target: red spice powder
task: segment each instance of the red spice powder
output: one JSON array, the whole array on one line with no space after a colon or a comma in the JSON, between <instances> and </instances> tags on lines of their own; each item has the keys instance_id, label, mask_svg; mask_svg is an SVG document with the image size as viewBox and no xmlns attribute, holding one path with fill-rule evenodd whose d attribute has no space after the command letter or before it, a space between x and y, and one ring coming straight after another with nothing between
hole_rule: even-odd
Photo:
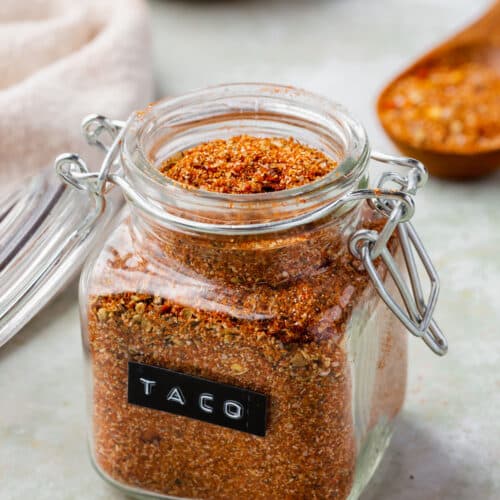
<instances>
[{"instance_id":1,"label":"red spice powder","mask_svg":"<svg viewBox=\"0 0 500 500\"><path fill-rule=\"evenodd\" d=\"M243 135L225 139L215 140L195 146L164 162L159 171L166 176L190 187L225 193L246 194L279 191L296 187L312 182L328 174L337 166L337 162L329 158L322 152L302 144L292 138L263 138Z\"/></svg>"}]
</instances>

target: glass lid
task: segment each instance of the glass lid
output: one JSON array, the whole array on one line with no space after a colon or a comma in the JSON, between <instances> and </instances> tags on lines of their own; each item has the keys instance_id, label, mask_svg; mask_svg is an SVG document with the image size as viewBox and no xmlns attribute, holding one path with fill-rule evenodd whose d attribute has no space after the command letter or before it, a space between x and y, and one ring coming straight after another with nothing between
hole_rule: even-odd
<instances>
[{"instance_id":1,"label":"glass lid","mask_svg":"<svg viewBox=\"0 0 500 500\"><path fill-rule=\"evenodd\" d=\"M106 195L106 199L89 196L85 189L76 190L61 182L53 168L48 169L20 185L0 192L0 347L8 341L77 275L94 242L98 239L121 205L122 196L116 188ZM107 150L106 146L96 138L97 129L87 127L84 121L84 132L89 142ZM113 139L113 127L117 123L109 122L108 131Z\"/></svg>"}]
</instances>

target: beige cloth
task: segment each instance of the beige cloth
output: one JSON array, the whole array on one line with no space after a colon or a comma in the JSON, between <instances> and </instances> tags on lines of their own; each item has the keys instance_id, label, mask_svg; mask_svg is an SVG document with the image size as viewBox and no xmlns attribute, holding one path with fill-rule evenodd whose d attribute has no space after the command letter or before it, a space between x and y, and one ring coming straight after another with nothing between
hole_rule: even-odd
<instances>
[{"instance_id":1,"label":"beige cloth","mask_svg":"<svg viewBox=\"0 0 500 500\"><path fill-rule=\"evenodd\" d=\"M80 132L80 124L83 117L91 113L98 113L118 119L125 119L133 109L141 108L152 99L152 76L148 9L145 0L0 0L0 187L20 181L51 165L58 154L66 152L78 152L95 165L89 165L90 169L96 169L98 156L85 145Z\"/></svg>"}]
</instances>

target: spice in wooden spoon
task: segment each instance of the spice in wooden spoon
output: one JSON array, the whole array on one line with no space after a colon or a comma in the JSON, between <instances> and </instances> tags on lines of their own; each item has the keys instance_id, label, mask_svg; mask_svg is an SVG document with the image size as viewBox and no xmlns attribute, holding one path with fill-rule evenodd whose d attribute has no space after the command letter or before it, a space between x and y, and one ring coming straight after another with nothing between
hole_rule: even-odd
<instances>
[{"instance_id":1,"label":"spice in wooden spoon","mask_svg":"<svg viewBox=\"0 0 500 500\"><path fill-rule=\"evenodd\" d=\"M448 58L423 67L397 81L385 95L380 104L380 117L386 129L393 135L415 147L422 147L447 152L485 151L494 148L500 148L500 74L488 65L480 61L468 61L458 62Z\"/></svg>"},{"instance_id":2,"label":"spice in wooden spoon","mask_svg":"<svg viewBox=\"0 0 500 500\"><path fill-rule=\"evenodd\" d=\"M500 167L500 0L497 0L483 17L458 34L418 60L389 84L381 94L378 101L378 113L382 124L390 137L404 154L421 159L434 175L453 178L469 178L487 174Z\"/></svg>"}]
</instances>

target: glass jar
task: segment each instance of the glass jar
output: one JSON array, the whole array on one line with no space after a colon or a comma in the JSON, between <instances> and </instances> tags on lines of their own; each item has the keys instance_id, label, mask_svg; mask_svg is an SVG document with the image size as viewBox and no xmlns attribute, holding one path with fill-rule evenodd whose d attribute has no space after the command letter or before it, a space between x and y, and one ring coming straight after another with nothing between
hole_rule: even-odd
<instances>
[{"instance_id":1,"label":"glass jar","mask_svg":"<svg viewBox=\"0 0 500 500\"><path fill-rule=\"evenodd\" d=\"M81 278L80 295L83 342L86 355L91 456L95 467L104 478L128 494L173 498L357 498L375 469L389 441L395 419L404 402L407 362L406 326L441 355L447 346L432 317L435 301L436 276L409 223L416 188L425 181L425 171L415 162L377 155L378 160L412 166L409 177L393 174L382 180L395 182L400 189L368 188L369 145L363 128L339 106L298 89L257 84L222 86L159 102L132 116L125 125L95 116L86 123L87 136L100 145L99 134L105 129L114 139L99 175L87 173L83 162L73 155L58 159L58 170L67 182L89 191L96 201L96 218L111 182L123 190L127 203L126 211L87 261ZM186 188L157 172L164 160L200 142L242 134L293 138L321 150L340 163L333 172L314 182L291 190L251 195L231 195ZM431 278L429 301L425 301L415 265L415 254L423 260ZM407 265L413 288L407 288L397 267ZM399 289L403 302L393 299Z\"/></svg>"}]
</instances>

